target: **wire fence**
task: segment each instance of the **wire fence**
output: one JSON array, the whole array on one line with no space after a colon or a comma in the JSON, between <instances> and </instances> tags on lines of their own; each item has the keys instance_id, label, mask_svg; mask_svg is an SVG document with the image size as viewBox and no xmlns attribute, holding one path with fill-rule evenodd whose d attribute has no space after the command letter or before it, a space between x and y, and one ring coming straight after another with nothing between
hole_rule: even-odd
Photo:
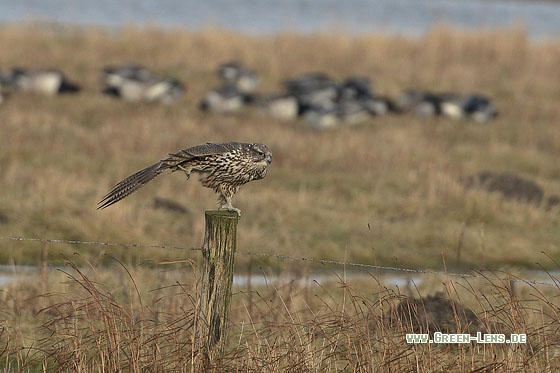
<instances>
[{"instance_id":1,"label":"wire fence","mask_svg":"<svg viewBox=\"0 0 560 373\"><path fill-rule=\"evenodd\" d=\"M558 279L548 272L544 271L551 281L549 282L527 279L500 271L489 270L483 271L471 269L472 273L459 273L418 268L412 268L376 265L361 263L304 257L300 257L288 255L236 250L236 253L256 257L266 257L281 260L286 260L307 262L320 264L355 268L374 271L381 271L400 272L408 275L413 274L423 275L428 274L462 278L464 279L477 278L492 280L507 281L511 283L521 283L536 286L541 286L560 287L560 279ZM121 243L94 241L86 241L59 239L53 239L30 237L0 237L0 241L22 241L55 244L88 245L115 247L168 249L192 251L200 251L203 249L194 247L189 248L180 246L132 243ZM505 277L496 276L495 272L501 272L505 274ZM493 273L491 275L483 274L485 272Z\"/></svg>"}]
</instances>

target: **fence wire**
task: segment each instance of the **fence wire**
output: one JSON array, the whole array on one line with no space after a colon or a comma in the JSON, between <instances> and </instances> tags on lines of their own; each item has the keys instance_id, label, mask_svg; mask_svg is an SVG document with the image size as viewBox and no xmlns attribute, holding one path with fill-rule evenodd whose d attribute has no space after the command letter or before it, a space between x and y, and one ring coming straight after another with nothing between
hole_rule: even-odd
<instances>
[{"instance_id":1,"label":"fence wire","mask_svg":"<svg viewBox=\"0 0 560 373\"><path fill-rule=\"evenodd\" d=\"M475 271L475 273L455 273L451 272L426 269L374 265L362 263L357 263L342 261L304 257L299 257L281 254L277 254L237 250L236 253L257 257L265 257L283 260L301 261L321 264L355 268L374 271L383 271L400 272L408 274L428 274L462 278L464 279L477 278L527 284L534 286L543 286L560 287L560 279L556 278L546 271L552 282L547 282L525 279L506 273L506 277L501 277L493 275L489 276L484 274L483 271ZM89 245L115 247L140 248L151 248L196 251L200 251L203 249L194 247L189 248L180 246L132 243L121 243L94 241L86 241L59 239L53 239L30 237L0 237L1 241L21 241L78 245ZM487 270L487 272L495 273L496 271Z\"/></svg>"}]
</instances>

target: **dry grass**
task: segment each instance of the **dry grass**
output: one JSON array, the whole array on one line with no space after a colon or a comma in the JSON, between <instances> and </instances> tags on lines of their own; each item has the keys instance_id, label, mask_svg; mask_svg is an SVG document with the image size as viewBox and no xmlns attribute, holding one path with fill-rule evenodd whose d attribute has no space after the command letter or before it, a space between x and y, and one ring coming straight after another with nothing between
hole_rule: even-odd
<instances>
[{"instance_id":1,"label":"dry grass","mask_svg":"<svg viewBox=\"0 0 560 373\"><path fill-rule=\"evenodd\" d=\"M329 274L316 280L313 274L299 273L286 269L278 278L264 269L261 276L268 278L266 284L244 284L242 280L234 287L228 342L225 357L212 363L211 372L307 372L436 371L535 372L554 371L559 368L560 341L558 337L559 309L557 286L534 286L518 282L513 290L508 280L476 279L460 279L443 276L426 276L419 287L401 291L397 287L383 285L387 278L375 273ZM199 364L196 335L198 297L196 269L189 264L129 269L113 261L111 268L79 268L69 262L61 272L50 272L10 284L1 293L0 365L9 371L68 371L193 372ZM429 327L419 315L423 307L399 312L397 306L411 290L416 299L435 290L442 290L445 296L471 308L479 321L466 322L457 307L444 320ZM527 334L527 344L406 344L405 333L436 331L460 333L510 333Z\"/></svg>"},{"instance_id":2,"label":"dry grass","mask_svg":"<svg viewBox=\"0 0 560 373\"><path fill-rule=\"evenodd\" d=\"M0 224L0 236L34 236L65 239L134 242L195 247L202 243L203 211L216 207L214 194L178 175L166 176L116 206L96 212L96 202L117 181L173 151L199 143L237 140L265 142L273 149L274 159L267 179L247 185L235 200L244 213L239 229L239 249L246 250L373 263L372 246L378 263L412 266L440 266L442 254L453 265L463 225L461 265L468 266L534 265L543 261L540 251L556 258L560 251L558 238L559 212L502 200L498 195L463 190L457 178L486 169L511 172L536 180L550 195L560 191L560 174L556 163L560 152L560 135L557 129L560 64L558 41L531 45L522 29L465 33L441 25L419 41L379 35L350 36L344 33L305 36L286 33L269 37L254 37L213 29L195 33L189 31L127 28L117 31L48 28L38 25L0 27L0 66L58 67L86 88L80 95L49 98L14 94L2 107L0 162L0 212L5 218ZM366 75L374 81L379 93L393 96L411 86L442 91L481 92L495 98L502 116L487 125L399 116L375 118L359 127L321 133L308 131L303 123L278 122L250 111L233 117L201 114L196 107L203 94L218 83L214 71L219 62L237 58L262 74L262 91L278 90L281 79L310 71L324 71L337 78L352 75ZM103 66L132 61L140 63L155 71L178 78L189 85L185 99L173 106L131 105L100 95L100 70ZM4 242L0 261L35 262L36 244ZM183 253L111 249L110 253L126 261L159 259L163 256L182 257ZM169 198L188 207L189 213L185 216L151 208L155 196ZM70 254L76 248L60 246L59 250Z\"/></svg>"}]
</instances>

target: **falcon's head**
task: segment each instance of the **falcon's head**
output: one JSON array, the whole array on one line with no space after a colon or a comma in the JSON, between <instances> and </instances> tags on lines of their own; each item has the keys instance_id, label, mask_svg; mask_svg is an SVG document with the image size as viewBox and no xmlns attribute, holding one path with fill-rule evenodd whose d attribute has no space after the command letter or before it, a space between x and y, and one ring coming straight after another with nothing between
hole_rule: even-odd
<instances>
[{"instance_id":1,"label":"falcon's head","mask_svg":"<svg viewBox=\"0 0 560 373\"><path fill-rule=\"evenodd\" d=\"M253 162L258 163L265 167L271 163L272 159L272 153L270 149L267 145L258 143L250 143L249 146L249 151L251 155Z\"/></svg>"}]
</instances>

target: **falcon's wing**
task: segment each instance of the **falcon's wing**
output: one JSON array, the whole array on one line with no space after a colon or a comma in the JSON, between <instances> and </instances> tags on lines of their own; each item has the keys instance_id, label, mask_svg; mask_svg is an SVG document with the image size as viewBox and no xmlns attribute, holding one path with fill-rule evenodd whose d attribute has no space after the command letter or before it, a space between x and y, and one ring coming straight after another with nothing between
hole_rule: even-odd
<instances>
[{"instance_id":1,"label":"falcon's wing","mask_svg":"<svg viewBox=\"0 0 560 373\"><path fill-rule=\"evenodd\" d=\"M103 209L121 200L134 192L156 177L167 169L175 170L189 161L201 157L226 153L236 149L242 148L244 144L235 142L223 143L225 144L208 143L187 148L175 153L170 153L169 157L130 176L118 183L99 203L98 209Z\"/></svg>"},{"instance_id":2,"label":"falcon's wing","mask_svg":"<svg viewBox=\"0 0 560 373\"><path fill-rule=\"evenodd\" d=\"M193 156L203 156L223 153L227 152L231 150L231 143L218 144L216 143L207 143L205 144L199 145L188 148L181 151L189 154Z\"/></svg>"},{"instance_id":3,"label":"falcon's wing","mask_svg":"<svg viewBox=\"0 0 560 373\"><path fill-rule=\"evenodd\" d=\"M103 209L121 200L134 192L156 177L166 169L169 168L162 162L158 162L128 177L120 182L110 191L103 198L99 203L98 209Z\"/></svg>"},{"instance_id":4,"label":"falcon's wing","mask_svg":"<svg viewBox=\"0 0 560 373\"><path fill-rule=\"evenodd\" d=\"M189 148L183 149L176 153L170 153L168 158L161 161L170 167L172 167L189 160L201 157L220 154L226 153L236 148L240 147L240 143L231 142L229 143L218 144L216 143L208 143L191 147Z\"/></svg>"}]
</instances>

